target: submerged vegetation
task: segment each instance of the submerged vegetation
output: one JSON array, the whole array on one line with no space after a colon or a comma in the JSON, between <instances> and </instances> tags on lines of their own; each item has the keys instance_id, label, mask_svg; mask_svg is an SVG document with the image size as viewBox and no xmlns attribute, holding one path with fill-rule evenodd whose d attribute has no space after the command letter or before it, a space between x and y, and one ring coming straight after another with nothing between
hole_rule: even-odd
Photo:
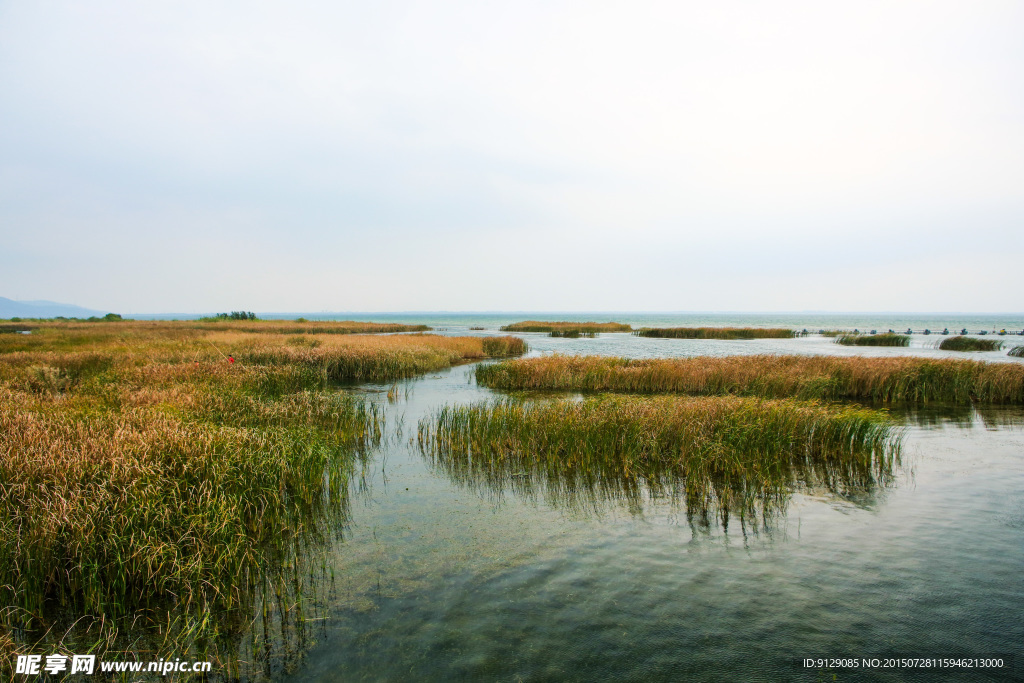
<instances>
[{"instance_id":1,"label":"submerged vegetation","mask_svg":"<svg viewBox=\"0 0 1024 683\"><path fill-rule=\"evenodd\" d=\"M41 325L31 335L0 336L0 642L5 650L49 643L78 628L82 651L126 648L125 637L156 656L211 657L231 667L232 637L250 627L261 604L264 633L269 619L301 628L305 601L319 570L311 554L338 533L347 516L348 483L359 460L381 440L383 421L376 407L337 390L335 380L391 381L469 360L523 353L526 345L516 337L277 335L197 330L193 323L120 322L107 325Z\"/></svg>"},{"instance_id":2,"label":"submerged vegetation","mask_svg":"<svg viewBox=\"0 0 1024 683\"><path fill-rule=\"evenodd\" d=\"M965 336L955 336L943 340L939 345L939 349L943 350L960 351L995 351L1002 348L1002 341L991 339L981 339Z\"/></svg>"},{"instance_id":3,"label":"submerged vegetation","mask_svg":"<svg viewBox=\"0 0 1024 683\"><path fill-rule=\"evenodd\" d=\"M731 514L747 523L760 515L765 524L782 506L795 482L825 481L836 492L888 482L899 447L899 433L885 413L859 408L826 406L811 402L725 397L601 397L579 401L565 400L535 402L499 401L470 406L446 407L419 423L419 445L435 464L461 483L487 486L499 490L507 486L528 492L539 487L552 497L574 500L596 495L636 501L644 488L685 498L688 517L704 520L716 515L726 529Z\"/></svg>"},{"instance_id":4,"label":"submerged vegetation","mask_svg":"<svg viewBox=\"0 0 1024 683\"><path fill-rule=\"evenodd\" d=\"M611 392L644 394L671 393L702 395L731 394L747 396L835 400L846 399L914 403L931 401L1024 404L1024 365L1013 363L994 364L967 360L906 357L871 358L865 357L796 356L765 355L634 360L610 357L553 355L509 361L476 368L477 382L494 389Z\"/></svg>"},{"instance_id":5,"label":"submerged vegetation","mask_svg":"<svg viewBox=\"0 0 1024 683\"><path fill-rule=\"evenodd\" d=\"M910 336L892 333L872 334L870 335L845 333L837 336L835 342L842 345L865 346L878 346L905 347L909 346Z\"/></svg>"},{"instance_id":6,"label":"submerged vegetation","mask_svg":"<svg viewBox=\"0 0 1024 683\"><path fill-rule=\"evenodd\" d=\"M581 322L561 321L557 322L539 321L524 321L500 327L500 331L521 332L554 332L577 331L581 333L626 332L632 331L632 327L627 324L612 322L599 323L595 322Z\"/></svg>"},{"instance_id":7,"label":"submerged vegetation","mask_svg":"<svg viewBox=\"0 0 1024 683\"><path fill-rule=\"evenodd\" d=\"M773 338L792 338L798 336L794 330L780 328L744 328L722 327L679 327L675 328L643 328L632 333L637 336L659 338L704 339L723 339L727 340Z\"/></svg>"}]
</instances>

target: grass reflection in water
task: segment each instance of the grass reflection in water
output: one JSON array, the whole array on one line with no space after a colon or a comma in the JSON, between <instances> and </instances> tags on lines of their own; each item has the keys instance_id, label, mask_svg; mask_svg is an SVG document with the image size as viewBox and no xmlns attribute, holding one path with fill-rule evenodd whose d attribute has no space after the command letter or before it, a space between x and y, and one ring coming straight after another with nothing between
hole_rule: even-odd
<instances>
[{"instance_id":1,"label":"grass reflection in water","mask_svg":"<svg viewBox=\"0 0 1024 683\"><path fill-rule=\"evenodd\" d=\"M453 480L473 488L531 496L541 495L552 504L578 509L595 509L605 502L617 501L639 514L647 497L664 497L685 505L687 520L698 528L720 523L726 531L732 517L745 528L770 527L773 518L784 512L791 493L800 486L823 488L838 496L860 497L877 487L890 485L899 457L902 434L886 412L803 401L724 397L701 398L604 396L582 400L526 401L508 399L468 406L446 406L419 423L419 446L426 457Z\"/></svg>"}]
</instances>

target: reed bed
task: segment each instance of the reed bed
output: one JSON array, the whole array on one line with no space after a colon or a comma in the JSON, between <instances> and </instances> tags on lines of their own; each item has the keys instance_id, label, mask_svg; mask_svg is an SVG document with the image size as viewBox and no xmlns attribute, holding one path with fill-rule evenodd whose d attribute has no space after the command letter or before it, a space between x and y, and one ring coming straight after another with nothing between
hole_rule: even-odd
<instances>
[{"instance_id":1,"label":"reed bed","mask_svg":"<svg viewBox=\"0 0 1024 683\"><path fill-rule=\"evenodd\" d=\"M289 321L228 321L205 323L194 321L55 322L51 321L14 324L8 327L11 332L27 330L32 334L0 334L0 354L21 351L43 350L52 351L107 348L129 349L143 347L146 353L154 353L190 342L214 341L217 335L245 334L262 336L283 344L286 337L329 335L336 336L351 336L416 331L425 326L396 326L371 323L353 323L346 321L302 324Z\"/></svg>"},{"instance_id":2,"label":"reed bed","mask_svg":"<svg viewBox=\"0 0 1024 683\"><path fill-rule=\"evenodd\" d=\"M1016 346L1008 351L1007 355L1013 357L1024 357L1024 346Z\"/></svg>"},{"instance_id":3,"label":"reed bed","mask_svg":"<svg viewBox=\"0 0 1024 683\"><path fill-rule=\"evenodd\" d=\"M986 363L968 360L903 357L885 358L765 355L634 360L610 357L554 355L508 361L476 368L477 382L494 389L606 392L645 394L672 393L698 395L730 394L761 397L918 403L934 402L1012 404L1024 404L1024 365L1013 363Z\"/></svg>"},{"instance_id":4,"label":"reed bed","mask_svg":"<svg viewBox=\"0 0 1024 683\"><path fill-rule=\"evenodd\" d=\"M56 353L65 364L82 354L106 358L123 358L135 363L169 362L173 363L226 361L230 354L240 363L285 368L293 375L307 375L300 383L305 386L319 377L319 383L361 381L384 382L411 377L469 361L523 354L527 348L525 342L515 337L450 337L428 334L367 335L351 334L255 334L233 329L233 323L214 323L198 329L192 322L140 322L46 325L28 335L0 335L0 356L7 365L51 366ZM282 373L272 373L269 377L280 378Z\"/></svg>"},{"instance_id":5,"label":"reed bed","mask_svg":"<svg viewBox=\"0 0 1024 683\"><path fill-rule=\"evenodd\" d=\"M385 382L407 378L449 367L467 361L523 354L528 346L517 337L448 337L436 335L394 335L392 336L310 337L303 342L285 345L276 342L264 343L257 337L222 337L218 340L226 347L239 349L235 355L241 361L258 365L282 366L318 374L330 381L347 382Z\"/></svg>"},{"instance_id":6,"label":"reed bed","mask_svg":"<svg viewBox=\"0 0 1024 683\"><path fill-rule=\"evenodd\" d=\"M562 321L555 322L543 321L523 321L500 327L500 331L521 332L536 332L573 331L598 333L603 332L632 332L632 327L627 324L612 322L584 322Z\"/></svg>"},{"instance_id":7,"label":"reed bed","mask_svg":"<svg viewBox=\"0 0 1024 683\"><path fill-rule=\"evenodd\" d=\"M78 616L101 625L83 646L124 647L111 633L128 631L135 642L183 656L243 629L263 591L281 591L284 581L295 601L277 606L287 613L300 601L308 572L302 566L310 550L327 541L347 516L348 482L357 459L381 439L383 420L374 406L298 378L283 369L207 362L189 363L139 362L137 356L77 352L0 355L0 630L17 629L22 647L46 646L48 636L65 632L64 615L79 627Z\"/></svg>"},{"instance_id":8,"label":"reed bed","mask_svg":"<svg viewBox=\"0 0 1024 683\"><path fill-rule=\"evenodd\" d=\"M909 346L910 336L897 334L883 333L870 335L858 334L841 334L836 337L835 343L850 346L878 346L905 347Z\"/></svg>"},{"instance_id":9,"label":"reed bed","mask_svg":"<svg viewBox=\"0 0 1024 683\"><path fill-rule=\"evenodd\" d=\"M724 327L678 327L676 328L645 328L632 332L636 336L658 338L702 339L715 339L732 340L770 338L792 338L798 336L794 330L780 328L746 328Z\"/></svg>"},{"instance_id":10,"label":"reed bed","mask_svg":"<svg viewBox=\"0 0 1024 683\"><path fill-rule=\"evenodd\" d=\"M431 327L423 324L413 325L394 323L384 323L349 321L296 321L274 320L242 321L225 320L225 321L191 322L197 329L212 330L218 329L249 333L270 334L381 334L424 332L431 331Z\"/></svg>"},{"instance_id":11,"label":"reed bed","mask_svg":"<svg viewBox=\"0 0 1024 683\"><path fill-rule=\"evenodd\" d=\"M28 351L41 351L52 352L82 350L110 350L144 346L148 352L155 352L178 345L189 340L197 340L206 335L193 328L193 323L179 323L163 321L126 321L114 323L100 322L95 323L81 322L51 322L47 321L18 326L28 328L31 334L0 334L0 354Z\"/></svg>"},{"instance_id":12,"label":"reed bed","mask_svg":"<svg viewBox=\"0 0 1024 683\"><path fill-rule=\"evenodd\" d=\"M483 351L486 356L494 358L516 356L520 356L526 353L530 348L523 339L513 336L507 335L496 337L483 337Z\"/></svg>"},{"instance_id":13,"label":"reed bed","mask_svg":"<svg viewBox=\"0 0 1024 683\"><path fill-rule=\"evenodd\" d=\"M996 351L1002 349L1002 342L998 340L988 339L981 339L965 336L956 336L943 339L938 348L942 350L961 351L967 352L972 351Z\"/></svg>"},{"instance_id":14,"label":"reed bed","mask_svg":"<svg viewBox=\"0 0 1024 683\"><path fill-rule=\"evenodd\" d=\"M730 514L749 520L760 510L762 521L780 510L793 487L802 482L823 481L838 492L888 483L899 451L901 435L885 413L861 408L827 406L813 402L727 397L601 397L578 401L526 402L502 400L470 406L447 406L419 423L419 446L433 463L461 483L499 490L510 486L528 492L539 486L557 499L603 498L622 499L634 505L643 489L682 491L689 515L716 516L727 529Z\"/></svg>"},{"instance_id":15,"label":"reed bed","mask_svg":"<svg viewBox=\"0 0 1024 683\"><path fill-rule=\"evenodd\" d=\"M591 331L584 331L577 329L568 329L564 330L552 330L548 336L554 338L578 338L582 337L589 338L595 338L598 333Z\"/></svg>"},{"instance_id":16,"label":"reed bed","mask_svg":"<svg viewBox=\"0 0 1024 683\"><path fill-rule=\"evenodd\" d=\"M101 649L126 646L110 634L119 630L179 656L246 628L256 605L276 605L278 625L303 605L312 572L309 553L329 540L346 521L348 482L355 466L381 439L383 419L375 406L337 391L337 380L390 381L466 361L524 353L527 345L517 337L445 337L434 335L253 334L212 323L210 331L190 323L44 324L31 335L0 336L0 633L19 633L17 647L31 646L33 638L64 633L63 615L101 624ZM289 621L298 629L302 614Z\"/></svg>"},{"instance_id":17,"label":"reed bed","mask_svg":"<svg viewBox=\"0 0 1024 683\"><path fill-rule=\"evenodd\" d=\"M145 395L133 397L143 405L111 405L97 397L41 397L7 390L0 395L0 487L5 523L0 532L0 594L5 605L14 605L34 615L45 615L54 606L116 617L171 599L184 610L239 607L262 576L265 566L283 558L298 533L309 533L318 512L344 497L346 450L379 437L380 422L373 409L342 397L306 393L273 402L218 396L195 396L189 411L169 409L177 402L165 391L156 405L145 405ZM330 483L325 498L325 471Z\"/></svg>"}]
</instances>

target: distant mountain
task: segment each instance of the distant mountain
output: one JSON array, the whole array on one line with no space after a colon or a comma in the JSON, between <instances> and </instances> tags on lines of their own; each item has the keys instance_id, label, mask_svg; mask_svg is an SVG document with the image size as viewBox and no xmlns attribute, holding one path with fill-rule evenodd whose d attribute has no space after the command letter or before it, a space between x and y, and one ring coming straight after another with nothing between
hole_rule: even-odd
<instances>
[{"instance_id":1,"label":"distant mountain","mask_svg":"<svg viewBox=\"0 0 1024 683\"><path fill-rule=\"evenodd\" d=\"M44 300L26 301L17 301L6 298L0 296L0 320L14 317L35 318L51 318L60 316L67 317L87 318L91 316L102 316L108 311L100 311L73 305Z\"/></svg>"}]
</instances>

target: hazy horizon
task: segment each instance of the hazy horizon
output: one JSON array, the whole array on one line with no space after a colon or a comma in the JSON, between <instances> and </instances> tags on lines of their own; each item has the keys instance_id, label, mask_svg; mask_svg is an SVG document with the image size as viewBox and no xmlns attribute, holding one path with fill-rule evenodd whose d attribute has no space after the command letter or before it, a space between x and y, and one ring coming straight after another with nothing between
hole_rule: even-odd
<instances>
[{"instance_id":1,"label":"hazy horizon","mask_svg":"<svg viewBox=\"0 0 1024 683\"><path fill-rule=\"evenodd\" d=\"M244 4L240 2L149 4L110 2L0 3L0 248L0 295L17 300L44 299L126 313L230 310L364 312L458 311L861 312L993 312L1021 307L1014 278L1024 257L1024 23L1024 4L936 2L820 4L529 2L495 6L442 2Z\"/></svg>"}]
</instances>

